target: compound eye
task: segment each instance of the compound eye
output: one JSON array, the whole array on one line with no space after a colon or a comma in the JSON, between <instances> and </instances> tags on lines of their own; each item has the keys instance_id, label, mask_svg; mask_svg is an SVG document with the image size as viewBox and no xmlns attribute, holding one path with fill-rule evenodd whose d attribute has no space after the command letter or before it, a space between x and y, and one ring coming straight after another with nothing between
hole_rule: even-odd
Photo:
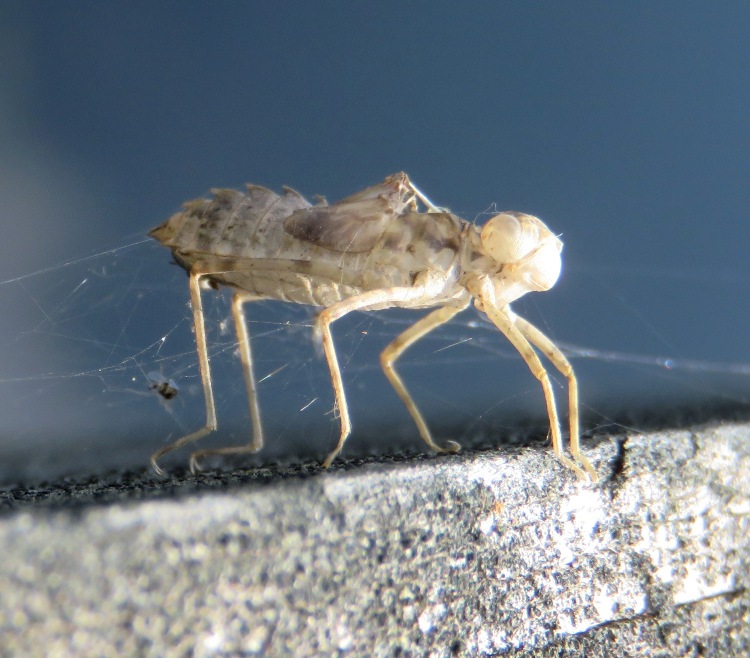
<instances>
[{"instance_id":1,"label":"compound eye","mask_svg":"<svg viewBox=\"0 0 750 658\"><path fill-rule=\"evenodd\" d=\"M484 250L495 260L500 263L507 263L519 261L540 245L544 238L544 234L549 232L541 221L535 217L522 213L511 211L506 211L492 217L483 227L481 233L481 240Z\"/></svg>"}]
</instances>

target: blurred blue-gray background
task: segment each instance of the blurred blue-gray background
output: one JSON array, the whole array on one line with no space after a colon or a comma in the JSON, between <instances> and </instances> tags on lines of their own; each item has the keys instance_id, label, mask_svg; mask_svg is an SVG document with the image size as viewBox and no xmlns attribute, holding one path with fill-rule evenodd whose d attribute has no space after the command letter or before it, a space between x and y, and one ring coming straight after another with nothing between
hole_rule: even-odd
<instances>
[{"instance_id":1,"label":"blurred blue-gray background","mask_svg":"<svg viewBox=\"0 0 750 658\"><path fill-rule=\"evenodd\" d=\"M492 205L539 215L565 242L563 278L551 292L523 299L515 308L568 348L579 376L589 430L619 421L628 432L669 407L745 409L750 399L750 357L747 308L750 187L750 7L746 2L498 3L400 2L370 3L4 2L0 8L0 304L0 480L143 465L151 451L202 424L202 398L193 348L186 278L164 249L143 239L147 230L211 187L239 187L250 181L277 189L283 185L336 200L402 169L433 199L469 220L483 221ZM546 421L539 387L501 337L471 311L406 355L401 370L438 437L489 441ZM263 303L249 309L270 448L262 459L322 457L335 442L338 430L324 363L309 336L313 310ZM415 447L416 431L377 367L377 354L416 314L393 312L344 319L336 328L356 428L350 454ZM222 443L246 441L249 430L242 379L224 297L214 294L207 302ZM169 403L148 388L159 377L176 382L180 393Z\"/></svg>"}]
</instances>

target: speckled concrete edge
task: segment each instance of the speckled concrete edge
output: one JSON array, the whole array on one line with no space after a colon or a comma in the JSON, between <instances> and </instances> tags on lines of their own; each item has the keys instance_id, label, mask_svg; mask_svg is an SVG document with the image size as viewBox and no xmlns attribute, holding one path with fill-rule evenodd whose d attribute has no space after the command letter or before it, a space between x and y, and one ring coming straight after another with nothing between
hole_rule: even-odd
<instances>
[{"instance_id":1,"label":"speckled concrete edge","mask_svg":"<svg viewBox=\"0 0 750 658\"><path fill-rule=\"evenodd\" d=\"M527 450L509 455L491 452L388 465L376 464L301 478L178 497L64 509L26 508L0 518L0 654L9 656L250 655L286 656L705 655L748 655L750 644L750 426L729 424L608 439L586 449L605 478L597 486L578 481L545 451Z\"/></svg>"}]
</instances>

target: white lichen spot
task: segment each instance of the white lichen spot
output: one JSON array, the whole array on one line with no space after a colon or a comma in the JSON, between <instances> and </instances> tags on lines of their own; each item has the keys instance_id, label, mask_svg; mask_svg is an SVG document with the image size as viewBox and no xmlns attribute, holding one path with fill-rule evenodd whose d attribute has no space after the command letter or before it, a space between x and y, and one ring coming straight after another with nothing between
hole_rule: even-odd
<instances>
[{"instance_id":1,"label":"white lichen spot","mask_svg":"<svg viewBox=\"0 0 750 658\"><path fill-rule=\"evenodd\" d=\"M559 556L558 560L560 565L566 566L572 564L576 557L576 553L573 549L572 545L559 533L555 533L552 538L555 543Z\"/></svg>"},{"instance_id":2,"label":"white lichen spot","mask_svg":"<svg viewBox=\"0 0 750 658\"><path fill-rule=\"evenodd\" d=\"M687 568L685 576L674 591L674 604L678 605L690 603L711 597L731 592L736 589L736 583L734 575L730 574L710 582L705 574L693 566Z\"/></svg>"},{"instance_id":3,"label":"white lichen spot","mask_svg":"<svg viewBox=\"0 0 750 658\"><path fill-rule=\"evenodd\" d=\"M484 656L495 655L506 652L515 646L508 640L508 632L504 630L493 630L491 632L485 628L480 628L476 636L475 643L467 643L467 655L480 655ZM518 648L518 643L515 648Z\"/></svg>"},{"instance_id":4,"label":"white lichen spot","mask_svg":"<svg viewBox=\"0 0 750 658\"><path fill-rule=\"evenodd\" d=\"M665 584L670 583L673 581L675 573L674 568L669 564L665 564L654 572L654 575L657 580Z\"/></svg>"},{"instance_id":5,"label":"white lichen spot","mask_svg":"<svg viewBox=\"0 0 750 658\"><path fill-rule=\"evenodd\" d=\"M641 592L634 604L632 608L634 615L638 615L643 614L648 610L649 604L648 596L646 592Z\"/></svg>"},{"instance_id":6,"label":"white lichen spot","mask_svg":"<svg viewBox=\"0 0 750 658\"><path fill-rule=\"evenodd\" d=\"M559 630L562 634L571 635L582 633L597 623L590 619L577 620L572 612L567 612L558 617Z\"/></svg>"},{"instance_id":7,"label":"white lichen spot","mask_svg":"<svg viewBox=\"0 0 750 658\"><path fill-rule=\"evenodd\" d=\"M417 610L416 606L412 605L403 605L401 614L404 623L412 626L417 619Z\"/></svg>"},{"instance_id":8,"label":"white lichen spot","mask_svg":"<svg viewBox=\"0 0 750 658\"><path fill-rule=\"evenodd\" d=\"M210 653L214 653L220 651L225 639L223 633L219 631L213 633L207 637L203 641L203 646L206 651Z\"/></svg>"},{"instance_id":9,"label":"white lichen spot","mask_svg":"<svg viewBox=\"0 0 750 658\"><path fill-rule=\"evenodd\" d=\"M703 538L707 533L708 523L705 514L702 514L696 517L691 525L691 535L696 538Z\"/></svg>"},{"instance_id":10,"label":"white lichen spot","mask_svg":"<svg viewBox=\"0 0 750 658\"><path fill-rule=\"evenodd\" d=\"M399 599L402 601L412 601L416 598L415 594L411 588L405 585L399 593Z\"/></svg>"},{"instance_id":11,"label":"white lichen spot","mask_svg":"<svg viewBox=\"0 0 750 658\"><path fill-rule=\"evenodd\" d=\"M479 528L481 532L485 535L491 535L495 527L495 519L494 515L488 515L479 521Z\"/></svg>"},{"instance_id":12,"label":"white lichen spot","mask_svg":"<svg viewBox=\"0 0 750 658\"><path fill-rule=\"evenodd\" d=\"M466 569L468 563L466 555L459 557L452 560L448 563L448 568L456 570L461 570Z\"/></svg>"},{"instance_id":13,"label":"white lichen spot","mask_svg":"<svg viewBox=\"0 0 750 658\"><path fill-rule=\"evenodd\" d=\"M344 622L337 624L336 631L338 639L337 644L339 651L345 652L351 650L354 645L354 641L349 628Z\"/></svg>"},{"instance_id":14,"label":"white lichen spot","mask_svg":"<svg viewBox=\"0 0 750 658\"><path fill-rule=\"evenodd\" d=\"M596 530L602 524L606 525L607 517L607 508L600 491L587 488L579 491L564 499L560 509L560 515L564 521L559 526L550 530L550 538L556 546L559 556L558 560L560 565L568 565L574 562L577 557L584 553L596 553L599 549L601 544L606 543L607 539L604 535L594 542Z\"/></svg>"},{"instance_id":15,"label":"white lichen spot","mask_svg":"<svg viewBox=\"0 0 750 658\"><path fill-rule=\"evenodd\" d=\"M684 512L687 515L695 517L702 517L712 509L716 500L716 495L709 487L705 486L696 489L696 491L691 495L690 500Z\"/></svg>"},{"instance_id":16,"label":"white lichen spot","mask_svg":"<svg viewBox=\"0 0 750 658\"><path fill-rule=\"evenodd\" d=\"M729 514L739 517L750 517L750 498L743 498L737 497L730 500L726 506L726 509ZM750 468L745 472L750 472Z\"/></svg>"},{"instance_id":17,"label":"white lichen spot","mask_svg":"<svg viewBox=\"0 0 750 658\"><path fill-rule=\"evenodd\" d=\"M667 583L672 581L672 557L679 550L680 540L673 526L662 523L655 527L644 524L641 528L641 538L634 546L634 550L647 556L656 568L655 575Z\"/></svg>"},{"instance_id":18,"label":"white lichen spot","mask_svg":"<svg viewBox=\"0 0 750 658\"><path fill-rule=\"evenodd\" d=\"M561 512L568 517L583 537L592 537L599 524L607 519L607 507L604 502L600 491L586 487L565 499L561 507Z\"/></svg>"},{"instance_id":19,"label":"white lichen spot","mask_svg":"<svg viewBox=\"0 0 750 658\"><path fill-rule=\"evenodd\" d=\"M417 622L420 630L423 634L428 634L432 632L436 629L438 622L442 620L446 615L446 607L442 604L437 604L426 609L419 615Z\"/></svg>"},{"instance_id":20,"label":"white lichen spot","mask_svg":"<svg viewBox=\"0 0 750 658\"><path fill-rule=\"evenodd\" d=\"M242 646L243 650L252 654L263 654L265 651L269 636L269 629L262 625L251 628L245 637Z\"/></svg>"},{"instance_id":21,"label":"white lichen spot","mask_svg":"<svg viewBox=\"0 0 750 658\"><path fill-rule=\"evenodd\" d=\"M607 621L612 619L617 611L619 606L616 598L609 593L609 587L605 585L600 591L593 596L592 602L597 611L601 621Z\"/></svg>"}]
</instances>

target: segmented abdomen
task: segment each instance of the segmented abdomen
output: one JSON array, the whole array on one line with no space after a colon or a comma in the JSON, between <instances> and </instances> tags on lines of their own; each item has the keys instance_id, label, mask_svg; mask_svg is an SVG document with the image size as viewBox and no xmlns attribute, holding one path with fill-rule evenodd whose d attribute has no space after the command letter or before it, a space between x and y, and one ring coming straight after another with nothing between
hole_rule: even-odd
<instances>
[{"instance_id":1,"label":"segmented abdomen","mask_svg":"<svg viewBox=\"0 0 750 658\"><path fill-rule=\"evenodd\" d=\"M425 269L444 271L455 270L463 221L450 214L403 212L405 205L396 186L385 187L383 194L329 206L324 203L313 206L298 193L288 188L281 195L260 186L248 185L246 193L225 189L213 190L213 198L186 202L183 210L149 233L172 250L177 261L189 271L198 261L210 280L268 298L319 306L325 306L369 290L413 285L418 274Z\"/></svg>"}]
</instances>

